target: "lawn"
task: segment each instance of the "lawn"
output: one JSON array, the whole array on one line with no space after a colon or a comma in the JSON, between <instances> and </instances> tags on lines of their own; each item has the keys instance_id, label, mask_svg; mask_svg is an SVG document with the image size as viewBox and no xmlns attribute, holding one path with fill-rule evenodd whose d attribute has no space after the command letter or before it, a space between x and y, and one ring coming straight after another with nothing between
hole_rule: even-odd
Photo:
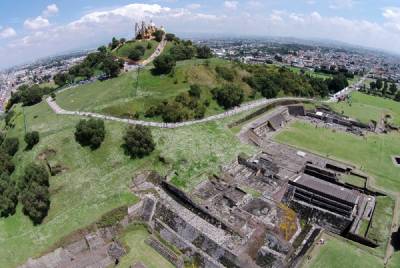
<instances>
[{"instance_id":1,"label":"lawn","mask_svg":"<svg viewBox=\"0 0 400 268\"><path fill-rule=\"evenodd\" d=\"M241 152L252 153L254 148L241 144L225 125L239 116L221 121L173 130L152 129L157 145L157 150L150 156L141 160L133 160L123 154L121 146L125 125L114 122L106 122L106 140L96 152L82 147L75 142L73 134L79 118L75 117L55 115L44 101L36 106L24 108L26 119L25 121L21 108L17 107L14 122L17 126L9 132L9 136L19 137L21 144L20 148L25 148L23 140L24 120L28 131L35 130L40 132L41 142L31 151L25 152L19 151L14 160L18 167L13 177L17 180L24 166L37 159L38 155L46 149L53 149L57 152L51 161L59 163L67 168L66 172L50 179L51 200L51 208L43 224L34 227L28 218L21 213L21 207L13 217L0 219L0 267L14 267L24 262L30 257L38 256L65 236L78 229L89 225L100 218L102 214L120 206L135 203L138 199L129 192L129 183L136 172L145 169L154 169L165 175L171 174L174 169L173 182L184 189L190 189L202 180L207 179L207 175L219 171L219 166L233 160ZM168 163L160 163L159 154L164 157Z\"/></svg>"},{"instance_id":2,"label":"lawn","mask_svg":"<svg viewBox=\"0 0 400 268\"><path fill-rule=\"evenodd\" d=\"M306 74L316 78L327 79L333 78L332 77L332 75L326 74L325 73L315 72L311 70L304 68L297 67L291 66L287 68L291 69L290 70L298 74L300 74L302 70L303 72L304 70L305 74Z\"/></svg>"},{"instance_id":3,"label":"lawn","mask_svg":"<svg viewBox=\"0 0 400 268\"><path fill-rule=\"evenodd\" d=\"M158 104L165 100L169 100L184 92L188 91L191 84L199 84L203 91L202 100L209 100L210 104L206 112L206 115L219 113L223 111L212 98L210 90L224 82L216 78L215 66L231 64L229 62L217 59L210 59L207 66L204 60L191 60L178 62L174 75L166 75L156 76L151 73L151 67L147 67L139 73L139 81L137 84L137 72L131 72L123 74L117 78L102 82L98 81L91 84L85 85L69 90L63 92L57 95L57 102L62 108L70 110L91 111L121 117L127 117L139 113L141 119L144 119L144 113L150 106ZM239 74L236 81L249 93L250 89L248 85L241 81L241 77Z\"/></svg>"},{"instance_id":4,"label":"lawn","mask_svg":"<svg viewBox=\"0 0 400 268\"><path fill-rule=\"evenodd\" d=\"M357 176L351 175L352 174L347 174L343 176L341 176L341 178L343 181L344 182L361 188L365 187L366 181L366 180Z\"/></svg>"},{"instance_id":5,"label":"lawn","mask_svg":"<svg viewBox=\"0 0 400 268\"><path fill-rule=\"evenodd\" d=\"M368 123L372 120L377 121L381 119L384 115L389 114L392 116L393 123L400 126L400 103L387 99L381 97L373 96L358 92L354 92L351 96L351 105L347 102L343 102L331 104L331 107L336 111L350 117L358 119L362 122Z\"/></svg>"},{"instance_id":6,"label":"lawn","mask_svg":"<svg viewBox=\"0 0 400 268\"><path fill-rule=\"evenodd\" d=\"M370 267L368 268L379 267L383 267L383 261L377 257L374 256L363 250L362 248L344 240L343 238L330 236L330 235L325 234L321 237L326 241L323 245L315 245L315 246L310 254L311 260L304 259L303 267L312 268L359 268Z\"/></svg>"},{"instance_id":7,"label":"lawn","mask_svg":"<svg viewBox=\"0 0 400 268\"><path fill-rule=\"evenodd\" d=\"M142 40L138 41L129 41L123 45L114 52L113 53L117 56L121 57L126 58L128 57L130 52L138 45L142 45L146 49L145 53L142 57L142 59L146 59L150 57L150 55L152 55L156 49L159 43L157 41L153 40ZM152 48L148 49L147 47L150 42Z\"/></svg>"},{"instance_id":8,"label":"lawn","mask_svg":"<svg viewBox=\"0 0 400 268\"><path fill-rule=\"evenodd\" d=\"M400 192L400 169L394 165L391 157L394 155L400 155L400 136L397 132L384 135L370 134L365 137L360 137L349 133L341 132L334 132L333 130L325 128L318 128L306 122L297 121L292 124L285 130L279 133L275 138L278 142L289 144L303 149L312 151L328 157L335 158L355 164L363 171L373 176L375 180L375 184L382 189L390 191Z\"/></svg>"},{"instance_id":9,"label":"lawn","mask_svg":"<svg viewBox=\"0 0 400 268\"><path fill-rule=\"evenodd\" d=\"M367 238L377 241L380 245L380 250L381 248L383 255L386 248L386 246L390 237L390 232L392 223L394 204L394 200L389 197L377 197L377 201L371 223L367 233Z\"/></svg>"},{"instance_id":10,"label":"lawn","mask_svg":"<svg viewBox=\"0 0 400 268\"><path fill-rule=\"evenodd\" d=\"M157 268L161 267L170 268L174 267L173 265L160 255L160 254L147 244L145 242L146 239L150 237L150 235L145 226L139 225L132 225L127 228L121 236L120 239L121 241L128 249L127 255L123 256L118 266L123 268L128 267L137 263L140 262L149 268Z\"/></svg>"}]
</instances>

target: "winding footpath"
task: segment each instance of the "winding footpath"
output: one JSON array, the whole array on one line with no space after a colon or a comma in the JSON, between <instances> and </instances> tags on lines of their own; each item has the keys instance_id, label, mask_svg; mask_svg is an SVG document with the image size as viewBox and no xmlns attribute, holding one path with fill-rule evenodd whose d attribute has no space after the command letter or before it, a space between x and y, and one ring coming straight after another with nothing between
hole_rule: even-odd
<instances>
[{"instance_id":1,"label":"winding footpath","mask_svg":"<svg viewBox=\"0 0 400 268\"><path fill-rule=\"evenodd\" d=\"M53 111L57 114L61 115L65 115L97 118L110 121L114 121L124 123L131 125L139 125L160 128L172 129L187 126L209 122L226 118L252 109L270 104L277 103L284 101L308 101L311 99L301 98L285 98L267 99L263 99L247 103L233 109L220 114L215 115L204 118L199 120L195 120L177 123L167 123L153 122L138 120L127 119L111 116L104 115L96 113L89 112L71 111L65 110L58 105L51 97L47 97L46 101Z\"/></svg>"}]
</instances>

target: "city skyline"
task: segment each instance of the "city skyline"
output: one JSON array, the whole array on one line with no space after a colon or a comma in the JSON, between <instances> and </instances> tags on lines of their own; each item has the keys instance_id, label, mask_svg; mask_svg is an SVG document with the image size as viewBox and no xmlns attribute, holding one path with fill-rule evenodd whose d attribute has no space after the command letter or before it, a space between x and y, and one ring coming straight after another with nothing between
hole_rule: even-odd
<instances>
[{"instance_id":1,"label":"city skyline","mask_svg":"<svg viewBox=\"0 0 400 268\"><path fill-rule=\"evenodd\" d=\"M1 56L0 68L9 67L44 57L86 47L93 47L106 42L113 36L133 38L133 22L143 20L151 20L166 27L168 31L179 33L225 34L264 36L280 36L310 39L324 39L337 41L379 49L400 54L400 8L395 1L371 1L333 0L320 1L314 0L286 1L189 1L185 0L133 1L120 0L111 2L103 0L99 1L86 0L82 1L51 1L41 0L34 3L27 1L3 1L0 5L0 58Z\"/></svg>"}]
</instances>

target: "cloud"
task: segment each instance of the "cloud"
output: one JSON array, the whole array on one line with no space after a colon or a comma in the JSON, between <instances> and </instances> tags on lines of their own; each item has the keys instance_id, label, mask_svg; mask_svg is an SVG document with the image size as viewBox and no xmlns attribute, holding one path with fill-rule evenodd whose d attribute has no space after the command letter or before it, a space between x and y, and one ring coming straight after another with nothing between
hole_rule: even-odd
<instances>
[{"instance_id":1,"label":"cloud","mask_svg":"<svg viewBox=\"0 0 400 268\"><path fill-rule=\"evenodd\" d=\"M50 24L48 19L41 17L43 16L39 16L34 19L29 19L25 20L24 25L27 29L34 30L36 30L48 27Z\"/></svg>"},{"instance_id":2,"label":"cloud","mask_svg":"<svg viewBox=\"0 0 400 268\"><path fill-rule=\"evenodd\" d=\"M353 0L333 0L329 6L332 9L350 9L355 5L355 1Z\"/></svg>"},{"instance_id":3,"label":"cloud","mask_svg":"<svg viewBox=\"0 0 400 268\"><path fill-rule=\"evenodd\" d=\"M13 37L17 35L16 31L12 28L10 27L9 27L2 29L1 27L0 30L0 38L4 39Z\"/></svg>"},{"instance_id":4,"label":"cloud","mask_svg":"<svg viewBox=\"0 0 400 268\"><path fill-rule=\"evenodd\" d=\"M201 5L197 3L193 3L186 6L186 8L190 10L195 10L201 8Z\"/></svg>"},{"instance_id":5,"label":"cloud","mask_svg":"<svg viewBox=\"0 0 400 268\"><path fill-rule=\"evenodd\" d=\"M47 7L42 13L44 17L48 17L56 14L60 11L59 10L56 4L50 4L52 5L48 5Z\"/></svg>"},{"instance_id":6,"label":"cloud","mask_svg":"<svg viewBox=\"0 0 400 268\"><path fill-rule=\"evenodd\" d=\"M239 3L237 2L239 1L225 1L224 4L225 8L234 10L237 9Z\"/></svg>"},{"instance_id":7,"label":"cloud","mask_svg":"<svg viewBox=\"0 0 400 268\"><path fill-rule=\"evenodd\" d=\"M400 31L400 7L388 7L383 9L383 17L387 20L385 24L385 26L396 31Z\"/></svg>"}]
</instances>

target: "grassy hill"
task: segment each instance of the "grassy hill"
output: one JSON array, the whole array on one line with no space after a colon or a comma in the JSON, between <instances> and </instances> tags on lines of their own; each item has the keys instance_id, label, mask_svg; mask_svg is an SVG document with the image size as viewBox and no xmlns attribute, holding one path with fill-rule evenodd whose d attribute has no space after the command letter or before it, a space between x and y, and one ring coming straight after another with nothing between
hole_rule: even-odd
<instances>
[{"instance_id":1,"label":"grassy hill","mask_svg":"<svg viewBox=\"0 0 400 268\"><path fill-rule=\"evenodd\" d=\"M141 119L146 119L143 114L150 106L155 105L175 97L184 92L187 92L192 84L197 84L201 86L203 91L202 101L208 100L210 104L207 110L206 115L218 113L223 111L212 98L210 90L216 87L228 82L219 78L215 70L215 66L225 66L231 68L236 68L233 64L227 61L217 59L203 60L196 59L178 62L176 69L173 75L152 75L151 65L140 72L138 86L136 90L137 78L138 72L123 73L120 77L110 80L102 82L99 81L91 84L78 87L72 90L66 91L57 95L57 103L63 108L69 110L91 111L114 116L127 116L139 113ZM251 88L241 79L248 74L243 70L238 70L234 82L238 83L245 91L248 97L251 93Z\"/></svg>"},{"instance_id":2,"label":"grassy hill","mask_svg":"<svg viewBox=\"0 0 400 268\"><path fill-rule=\"evenodd\" d=\"M25 262L28 258L37 256L46 251L65 236L96 221L105 213L118 207L135 203L138 199L129 192L129 185L134 174L144 169L154 169L165 175L175 170L173 182L184 189L190 189L200 181L206 179L207 175L218 171L219 165L232 161L240 151L251 153L253 148L240 144L234 135L226 126L233 118L222 121L172 130L152 129L158 148L152 155L141 160L133 160L126 156L121 148L122 138L126 125L114 122L106 122L106 140L98 150L92 151L77 144L74 139L75 126L80 118L67 116L59 116L53 113L45 102L24 109L25 121L21 106L15 107L14 128L9 130L8 135L20 138L20 148L26 147L23 140L25 122L28 131L36 130L40 132L41 142L31 151L20 150L14 158L17 168L12 177L17 180L24 167L32 161L37 161L46 152L52 163L59 164L65 168L65 172L50 179L51 203L49 214L41 225L34 227L28 217L22 214L20 206L14 216L0 219L0 267L14 267ZM159 161L160 154L169 162L165 164Z\"/></svg>"},{"instance_id":3,"label":"grassy hill","mask_svg":"<svg viewBox=\"0 0 400 268\"><path fill-rule=\"evenodd\" d=\"M113 52L114 55L119 57L126 58L128 57L130 52L137 46L140 45L147 49L146 50L144 55L141 59L146 59L151 55L153 54L159 44L160 43L154 40L139 40L137 41L129 41L124 44ZM152 48L148 48L148 44L150 44Z\"/></svg>"}]
</instances>

